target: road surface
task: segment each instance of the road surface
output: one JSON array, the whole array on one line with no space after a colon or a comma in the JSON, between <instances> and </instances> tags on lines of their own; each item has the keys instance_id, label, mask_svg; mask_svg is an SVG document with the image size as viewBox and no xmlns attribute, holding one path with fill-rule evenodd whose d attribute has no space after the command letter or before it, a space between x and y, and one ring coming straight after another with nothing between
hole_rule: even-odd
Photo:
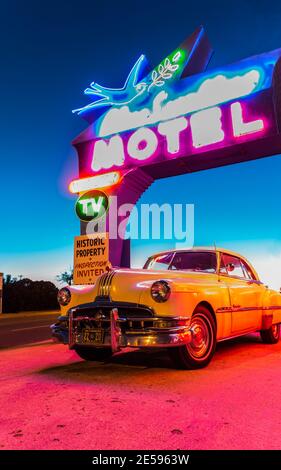
<instances>
[{"instance_id":1,"label":"road surface","mask_svg":"<svg viewBox=\"0 0 281 470\"><path fill-rule=\"evenodd\" d=\"M53 312L38 312L40 313L12 314L0 314L0 349L8 347L24 345L50 339L50 324L54 323L60 312L51 313Z\"/></svg>"},{"instance_id":2,"label":"road surface","mask_svg":"<svg viewBox=\"0 0 281 470\"><path fill-rule=\"evenodd\" d=\"M0 449L189 449L281 449L281 343L274 345L265 345L261 343L258 335L252 335L220 344L212 362L207 369L195 371L182 371L174 369L165 353L155 351L151 353L137 351L120 354L108 362L85 362L65 346L46 342L39 344L0 349Z\"/></svg>"}]
</instances>

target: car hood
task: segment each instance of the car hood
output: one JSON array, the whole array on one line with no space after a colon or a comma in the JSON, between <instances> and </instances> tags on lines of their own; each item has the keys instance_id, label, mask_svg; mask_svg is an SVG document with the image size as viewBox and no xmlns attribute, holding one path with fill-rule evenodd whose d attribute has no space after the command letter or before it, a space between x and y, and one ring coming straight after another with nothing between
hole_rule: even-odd
<instances>
[{"instance_id":1,"label":"car hood","mask_svg":"<svg viewBox=\"0 0 281 470\"><path fill-rule=\"evenodd\" d=\"M152 283L158 280L165 280L170 284L172 293L179 292L196 292L200 286L213 284L217 283L217 275L210 273L186 271L181 271L134 269L117 269L108 274L109 284L106 293L110 296L112 300L125 300L129 302L141 302L142 293L145 291L150 290ZM102 288L102 279L97 284L97 295L103 295Z\"/></svg>"}]
</instances>

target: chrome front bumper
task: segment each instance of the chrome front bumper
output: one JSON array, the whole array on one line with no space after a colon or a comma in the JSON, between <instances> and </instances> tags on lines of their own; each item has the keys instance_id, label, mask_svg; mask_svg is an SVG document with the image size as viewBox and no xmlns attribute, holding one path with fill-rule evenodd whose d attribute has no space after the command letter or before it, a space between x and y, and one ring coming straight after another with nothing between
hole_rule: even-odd
<instances>
[{"instance_id":1,"label":"chrome front bumper","mask_svg":"<svg viewBox=\"0 0 281 470\"><path fill-rule=\"evenodd\" d=\"M173 322L176 326L167 328L162 326L146 328L140 331L135 331L131 330L122 331L122 323L129 320L119 316L117 308L113 308L110 312L110 317L108 320L110 323L109 327L104 331L104 338L101 345L85 343L82 340L82 334L77 332L76 326L81 320L82 322L94 320L90 317L84 316L73 316L72 312L69 313L69 348L72 349L79 345L81 346L111 348L113 353L117 352L126 347L137 348L163 348L183 345L192 341L192 333L188 325L190 317L152 317L153 324L160 325L169 322ZM147 318L137 319L144 322Z\"/></svg>"}]
</instances>

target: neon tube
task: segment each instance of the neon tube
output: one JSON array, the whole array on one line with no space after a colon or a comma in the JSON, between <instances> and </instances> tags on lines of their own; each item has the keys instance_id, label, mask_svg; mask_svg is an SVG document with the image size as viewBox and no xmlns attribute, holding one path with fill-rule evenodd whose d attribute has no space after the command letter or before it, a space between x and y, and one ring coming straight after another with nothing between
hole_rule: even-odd
<instances>
[{"instance_id":1,"label":"neon tube","mask_svg":"<svg viewBox=\"0 0 281 470\"><path fill-rule=\"evenodd\" d=\"M119 172L112 172L101 175L93 176L72 181L69 185L69 191L74 194L90 190L95 189L103 188L112 186L118 183L120 179L120 175Z\"/></svg>"}]
</instances>

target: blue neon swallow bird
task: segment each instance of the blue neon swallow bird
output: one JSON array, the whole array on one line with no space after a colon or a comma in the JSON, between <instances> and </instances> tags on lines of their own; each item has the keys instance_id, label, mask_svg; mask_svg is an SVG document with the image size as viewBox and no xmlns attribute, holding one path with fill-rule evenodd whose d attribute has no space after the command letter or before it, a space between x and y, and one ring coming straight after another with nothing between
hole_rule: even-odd
<instances>
[{"instance_id":1,"label":"blue neon swallow bird","mask_svg":"<svg viewBox=\"0 0 281 470\"><path fill-rule=\"evenodd\" d=\"M80 114L84 113L88 121L89 115L85 112L97 109L99 115L103 112L102 107L119 106L127 105L141 96L141 102L146 101L149 96L151 88L155 92L167 82L172 83L173 80L177 80L191 74L200 73L204 71L209 61L212 54L212 50L202 25L175 50L145 76L145 71L148 72L148 63L144 55L141 55L132 68L123 87L119 89L107 88L100 85L94 82L83 92L86 94L96 98L90 104L71 112Z\"/></svg>"},{"instance_id":2,"label":"blue neon swallow bird","mask_svg":"<svg viewBox=\"0 0 281 470\"><path fill-rule=\"evenodd\" d=\"M118 89L104 87L94 82L90 83L90 88L85 88L84 94L94 96L100 98L84 107L71 111L80 114L91 109L103 106L122 106L130 103L144 93L148 87L148 83L143 82L139 82L142 73L147 64L146 56L141 55L132 68L123 87Z\"/></svg>"}]
</instances>

